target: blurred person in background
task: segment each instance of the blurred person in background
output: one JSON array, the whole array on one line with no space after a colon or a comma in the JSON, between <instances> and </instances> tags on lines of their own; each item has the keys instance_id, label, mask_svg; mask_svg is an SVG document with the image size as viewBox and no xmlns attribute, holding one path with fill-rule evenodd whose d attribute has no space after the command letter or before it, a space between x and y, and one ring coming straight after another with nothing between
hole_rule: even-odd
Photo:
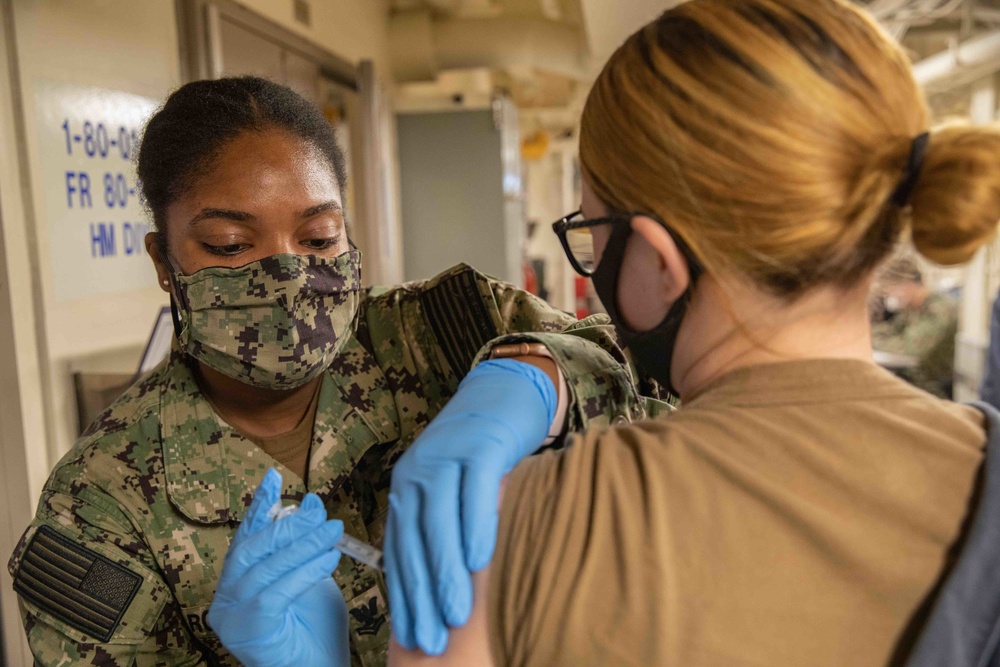
<instances>
[{"instance_id":1,"label":"blurred person in background","mask_svg":"<svg viewBox=\"0 0 1000 667\"><path fill-rule=\"evenodd\" d=\"M478 578L475 607L468 625L451 632L446 653L439 660L393 648L390 665L688 666L745 665L884 666L904 663L968 534L987 444L1000 448L1000 412L951 403L915 388L873 363L868 302L874 275L905 233L924 257L947 266L966 262L995 235L1000 216L1000 129L958 126L930 131L927 105L904 52L862 9L841 0L690 0L671 9L627 40L606 65L585 103L580 147L585 183L581 211L555 223L562 237L586 229L593 235L590 252L566 243L570 261L592 281L640 366L679 392L684 405L670 416L586 432L565 449L527 458L506 478L496 555ZM290 532L306 533L324 525L319 516L292 529L263 521L236 537L212 621L241 658L256 666L255 652L315 641L308 628L336 627L336 599L318 605L296 593L325 587L325 574L302 567L332 546L318 541L300 547ZM417 487L402 477L393 480L386 558L393 618L429 608L405 589L406 580L435 580L442 574L423 556L453 536L456 527L429 521L407 497L434 495L432 477ZM438 653L450 599L445 595L412 625L393 628L400 645ZM428 464L420 438L397 463L397 471ZM280 599L251 630L260 599ZM343 665L317 649L312 664ZM424 549L412 550L413 535L422 535ZM437 419L449 423L449 404ZM532 402L551 403L543 391Z\"/></svg>"},{"instance_id":2,"label":"blurred person in background","mask_svg":"<svg viewBox=\"0 0 1000 667\"><path fill-rule=\"evenodd\" d=\"M467 528L430 554L435 568L451 573L452 623L466 619L473 603L469 570L482 568L492 555L500 479L527 451L525 429L538 429L553 443L566 431L643 416L666 406L640 397L607 320L579 322L523 291L461 265L431 280L375 289L361 286L361 256L351 241L342 207L347 170L332 128L317 108L286 87L252 76L189 83L174 92L145 128L137 172L156 230L145 239L162 288L171 297L176 335L170 357L100 415L50 474L34 518L9 562L28 640L37 665L236 665L238 660L221 645L208 616L227 548L268 468L281 472L273 501L304 499L302 518L338 518L337 527L317 531L311 539L327 539L346 530L363 541L382 544L393 465L462 384L469 391L491 391L530 398L541 381L557 388L549 409L498 401L452 417L461 437L442 427L422 441L438 443L434 461L459 466L464 474L435 479L434 510L454 526L461 514ZM389 643L385 582L379 569L345 558L336 572L349 630L352 665L384 666ZM319 559L328 576L339 556L334 551ZM286 651L280 656L295 665L300 653ZM396 478L426 473L413 467Z\"/></svg>"},{"instance_id":3,"label":"blurred person in background","mask_svg":"<svg viewBox=\"0 0 1000 667\"><path fill-rule=\"evenodd\" d=\"M955 342L958 331L958 304L950 295L932 290L925 284L916 261L910 257L902 257L892 262L878 281L884 315L882 319L873 323L872 330L873 346L876 353L886 353L907 361L891 369L899 375L919 388L941 397L951 398L954 379Z\"/></svg>"},{"instance_id":4,"label":"blurred person in background","mask_svg":"<svg viewBox=\"0 0 1000 667\"><path fill-rule=\"evenodd\" d=\"M982 400L1000 409L1000 293L993 303L990 330L990 338L988 346L984 379L980 394Z\"/></svg>"}]
</instances>

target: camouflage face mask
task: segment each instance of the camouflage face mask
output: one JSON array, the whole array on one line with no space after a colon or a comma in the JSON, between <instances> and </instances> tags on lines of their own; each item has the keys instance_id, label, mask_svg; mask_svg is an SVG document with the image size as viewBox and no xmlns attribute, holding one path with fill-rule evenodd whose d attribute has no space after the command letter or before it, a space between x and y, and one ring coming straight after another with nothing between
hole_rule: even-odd
<instances>
[{"instance_id":1,"label":"camouflage face mask","mask_svg":"<svg viewBox=\"0 0 1000 667\"><path fill-rule=\"evenodd\" d=\"M228 376L254 386L271 389L289 389L301 386L319 375L332 361L351 332L359 300L361 254L353 247L333 260L306 255L283 254L269 257L238 268L206 268L188 276L174 272L175 324L180 345L191 357Z\"/></svg>"}]
</instances>

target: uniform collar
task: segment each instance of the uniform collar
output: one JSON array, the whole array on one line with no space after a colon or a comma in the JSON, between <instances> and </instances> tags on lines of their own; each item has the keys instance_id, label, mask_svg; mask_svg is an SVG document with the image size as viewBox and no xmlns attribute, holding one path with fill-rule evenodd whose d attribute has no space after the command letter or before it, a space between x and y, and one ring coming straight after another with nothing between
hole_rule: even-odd
<instances>
[{"instance_id":1,"label":"uniform collar","mask_svg":"<svg viewBox=\"0 0 1000 667\"><path fill-rule=\"evenodd\" d=\"M217 416L198 386L185 354L174 346L160 390L160 426L168 498L173 506L191 521L204 524L218 524L241 520L256 488L275 461ZM339 488L362 456L372 446L397 440L399 436L398 419L392 394L374 357L352 336L325 375L320 391L310 464L310 490L329 493ZM306 491L300 479L287 473L282 496L299 499Z\"/></svg>"},{"instance_id":2,"label":"uniform collar","mask_svg":"<svg viewBox=\"0 0 1000 667\"><path fill-rule=\"evenodd\" d=\"M370 352L353 335L345 344L328 370L318 406L309 465L309 490L326 497L340 488L365 453L376 445L394 442L400 438L399 419L393 394L379 365Z\"/></svg>"},{"instance_id":3,"label":"uniform collar","mask_svg":"<svg viewBox=\"0 0 1000 667\"><path fill-rule=\"evenodd\" d=\"M202 523L223 523L231 520L229 482L224 441L235 434L214 412L198 387L193 374L186 362L186 355L178 349L175 343L160 391L160 423L167 493L170 502L189 519Z\"/></svg>"}]
</instances>

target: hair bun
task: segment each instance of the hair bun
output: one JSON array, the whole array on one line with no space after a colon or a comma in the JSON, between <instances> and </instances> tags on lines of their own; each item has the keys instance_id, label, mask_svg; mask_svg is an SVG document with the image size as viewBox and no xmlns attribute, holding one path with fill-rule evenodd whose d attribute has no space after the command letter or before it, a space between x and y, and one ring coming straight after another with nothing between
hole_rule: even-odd
<instances>
[{"instance_id":1,"label":"hair bun","mask_svg":"<svg viewBox=\"0 0 1000 667\"><path fill-rule=\"evenodd\" d=\"M912 240L919 253L931 261L944 265L961 264L971 259L977 251L995 236L1000 219L1000 127L950 126L934 132L931 137L921 175L912 196Z\"/></svg>"}]
</instances>

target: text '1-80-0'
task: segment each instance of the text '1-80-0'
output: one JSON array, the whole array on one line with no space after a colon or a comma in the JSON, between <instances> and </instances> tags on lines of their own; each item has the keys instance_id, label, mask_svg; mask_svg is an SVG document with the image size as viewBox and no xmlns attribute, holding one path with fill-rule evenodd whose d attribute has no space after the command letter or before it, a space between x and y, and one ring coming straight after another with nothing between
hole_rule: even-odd
<instances>
[{"instance_id":1,"label":"text '1-80-0'","mask_svg":"<svg viewBox=\"0 0 1000 667\"><path fill-rule=\"evenodd\" d=\"M62 127L65 136L67 155L72 156L81 152L88 157L105 159L111 157L119 157L124 160L131 160L133 147L138 145L137 133L136 129L122 126L111 128L100 122L95 123L89 120L84 121L80 127L73 127L68 119L63 122Z\"/></svg>"}]
</instances>

